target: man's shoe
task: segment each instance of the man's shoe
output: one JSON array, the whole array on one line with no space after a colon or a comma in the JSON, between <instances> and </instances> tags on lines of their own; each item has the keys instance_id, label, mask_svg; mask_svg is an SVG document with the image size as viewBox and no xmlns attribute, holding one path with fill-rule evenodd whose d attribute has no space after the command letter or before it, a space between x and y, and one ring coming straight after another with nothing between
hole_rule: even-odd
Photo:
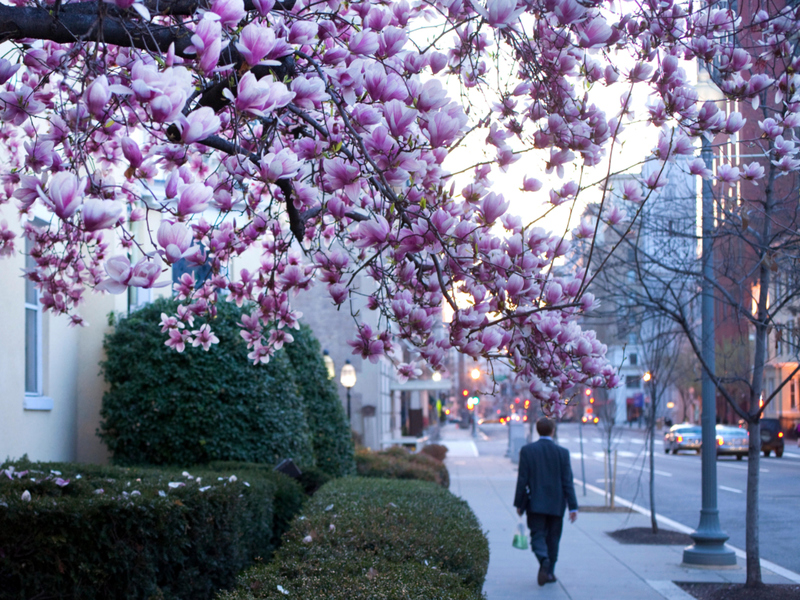
<instances>
[{"instance_id":1,"label":"man's shoe","mask_svg":"<svg viewBox=\"0 0 800 600\"><path fill-rule=\"evenodd\" d=\"M550 573L547 576L546 583L554 583L558 580L557 579L554 574Z\"/></svg>"},{"instance_id":2,"label":"man's shoe","mask_svg":"<svg viewBox=\"0 0 800 600\"><path fill-rule=\"evenodd\" d=\"M539 572L538 570L537 582L539 586L544 586L548 581L550 563L549 559L546 559L541 562Z\"/></svg>"}]
</instances>

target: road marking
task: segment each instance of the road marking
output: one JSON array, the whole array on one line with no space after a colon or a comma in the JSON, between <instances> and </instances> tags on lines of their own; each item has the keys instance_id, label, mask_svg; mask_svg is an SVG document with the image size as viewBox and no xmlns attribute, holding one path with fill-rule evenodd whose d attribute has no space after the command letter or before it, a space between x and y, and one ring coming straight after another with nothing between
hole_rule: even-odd
<instances>
[{"instance_id":1,"label":"road marking","mask_svg":"<svg viewBox=\"0 0 800 600\"><path fill-rule=\"evenodd\" d=\"M748 467L744 466L728 464L723 463L718 461L716 466L734 469L747 471ZM761 468L758 470L762 473L766 473L771 472L767 469Z\"/></svg>"},{"instance_id":2,"label":"road marking","mask_svg":"<svg viewBox=\"0 0 800 600\"><path fill-rule=\"evenodd\" d=\"M718 486L719 489L739 494L743 493L743 491L739 489L729 487L721 485Z\"/></svg>"},{"instance_id":3,"label":"road marking","mask_svg":"<svg viewBox=\"0 0 800 600\"><path fill-rule=\"evenodd\" d=\"M669 580L645 580L647 584L667 600L694 600L694 597L683 590L673 582Z\"/></svg>"},{"instance_id":4,"label":"road marking","mask_svg":"<svg viewBox=\"0 0 800 600\"><path fill-rule=\"evenodd\" d=\"M765 559L760 559L761 566L786 579L794 583L800 584L800 574L785 568ZM669 518L656 513L656 518L665 525L674 529L680 532L690 534L694 532L693 529ZM645 516L650 516L650 510L641 506L635 504L616 495L615 502L623 506L631 509ZM726 547L733 551L739 559L745 560L746 556L745 551L726 543ZM590 484L586 484L586 487L595 493L601 495L608 495L603 490ZM583 483L576 479L574 483L579 484Z\"/></svg>"},{"instance_id":5,"label":"road marking","mask_svg":"<svg viewBox=\"0 0 800 600\"><path fill-rule=\"evenodd\" d=\"M631 439L630 441L631 443L643 445L644 443L644 441L643 440L635 439Z\"/></svg>"}]
</instances>

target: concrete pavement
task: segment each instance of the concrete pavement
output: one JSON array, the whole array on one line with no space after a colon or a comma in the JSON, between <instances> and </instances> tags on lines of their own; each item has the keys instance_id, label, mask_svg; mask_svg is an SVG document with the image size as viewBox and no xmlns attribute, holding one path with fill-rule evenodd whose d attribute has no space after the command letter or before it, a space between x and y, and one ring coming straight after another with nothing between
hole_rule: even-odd
<instances>
[{"instance_id":1,"label":"concrete pavement","mask_svg":"<svg viewBox=\"0 0 800 600\"><path fill-rule=\"evenodd\" d=\"M743 558L739 558L737 566L719 569L689 567L682 564L683 546L620 544L606 533L630 527L649 527L650 518L633 509L623 512L581 512L575 524L565 521L556 571L558 582L539 587L536 582L538 564L530 549L524 551L512 548L512 540L519 520L512 505L516 481L516 467L507 457L481 456L470 431L448 426L442 429L440 443L449 447L446 462L450 475L450 491L468 502L482 524L490 543L490 563L484 590L487 600L520 600L532 596L556 600L689 600L693 599L672 582L679 581L744 583L745 577ZM780 575L768 569L762 561L764 583L799 583L800 575L778 568ZM579 505L586 507L603 507L603 492L589 485L585 497L576 481ZM666 529L681 529L679 524L667 520L659 523Z\"/></svg>"}]
</instances>

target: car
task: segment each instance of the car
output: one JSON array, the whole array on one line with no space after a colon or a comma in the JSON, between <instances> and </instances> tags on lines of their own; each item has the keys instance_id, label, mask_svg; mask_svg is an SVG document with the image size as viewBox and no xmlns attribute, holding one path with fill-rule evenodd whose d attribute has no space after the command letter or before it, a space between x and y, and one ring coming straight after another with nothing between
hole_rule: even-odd
<instances>
[{"instance_id":1,"label":"car","mask_svg":"<svg viewBox=\"0 0 800 600\"><path fill-rule=\"evenodd\" d=\"M671 426L664 437L664 447L665 453L681 449L690 449L688 445L684 448L677 447L679 444L683 444L683 439L681 442L677 442L677 438L682 436L685 431L693 431L696 429L700 429L700 426L689 423L682 423ZM698 453L701 446L701 442L697 447L692 446L691 449L695 449ZM702 436L698 434L698 439L702 442ZM691 433L692 437L694 437L694 433Z\"/></svg>"},{"instance_id":2,"label":"car","mask_svg":"<svg viewBox=\"0 0 800 600\"><path fill-rule=\"evenodd\" d=\"M748 454L749 438L749 433L745 430L734 426L716 425L716 457L730 455L735 456L737 460L742 460L742 458Z\"/></svg>"},{"instance_id":3,"label":"car","mask_svg":"<svg viewBox=\"0 0 800 600\"><path fill-rule=\"evenodd\" d=\"M701 451L702 443L702 428L698 425L693 425L681 424L672 426L669 431L665 436L664 445L665 454L671 452L676 455L680 450L692 450L698 453Z\"/></svg>"},{"instance_id":4,"label":"car","mask_svg":"<svg viewBox=\"0 0 800 600\"><path fill-rule=\"evenodd\" d=\"M761 418L760 423L761 447L764 457L769 457L770 453L774 451L776 457L781 458L784 450L784 434L781 429L779 420L772 418Z\"/></svg>"}]
</instances>

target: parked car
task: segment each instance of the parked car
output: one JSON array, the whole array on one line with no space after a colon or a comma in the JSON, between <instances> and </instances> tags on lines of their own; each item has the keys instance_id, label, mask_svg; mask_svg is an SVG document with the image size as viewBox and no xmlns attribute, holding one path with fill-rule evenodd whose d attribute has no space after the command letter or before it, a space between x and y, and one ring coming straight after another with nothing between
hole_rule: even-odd
<instances>
[{"instance_id":1,"label":"parked car","mask_svg":"<svg viewBox=\"0 0 800 600\"><path fill-rule=\"evenodd\" d=\"M699 425L683 424L671 426L664 438L664 447L665 453L671 452L676 455L680 450L692 450L698 453L701 451L702 443L702 429Z\"/></svg>"},{"instance_id":2,"label":"parked car","mask_svg":"<svg viewBox=\"0 0 800 600\"><path fill-rule=\"evenodd\" d=\"M748 454L749 436L747 430L732 426L720 425L716 425L716 441L717 445L716 452L717 456L734 455L738 461Z\"/></svg>"},{"instance_id":3,"label":"parked car","mask_svg":"<svg viewBox=\"0 0 800 600\"><path fill-rule=\"evenodd\" d=\"M771 418L763 418L760 422L761 447L764 457L769 457L771 452L774 451L777 458L782 457L784 449L784 434L781 429L779 420Z\"/></svg>"}]
</instances>

